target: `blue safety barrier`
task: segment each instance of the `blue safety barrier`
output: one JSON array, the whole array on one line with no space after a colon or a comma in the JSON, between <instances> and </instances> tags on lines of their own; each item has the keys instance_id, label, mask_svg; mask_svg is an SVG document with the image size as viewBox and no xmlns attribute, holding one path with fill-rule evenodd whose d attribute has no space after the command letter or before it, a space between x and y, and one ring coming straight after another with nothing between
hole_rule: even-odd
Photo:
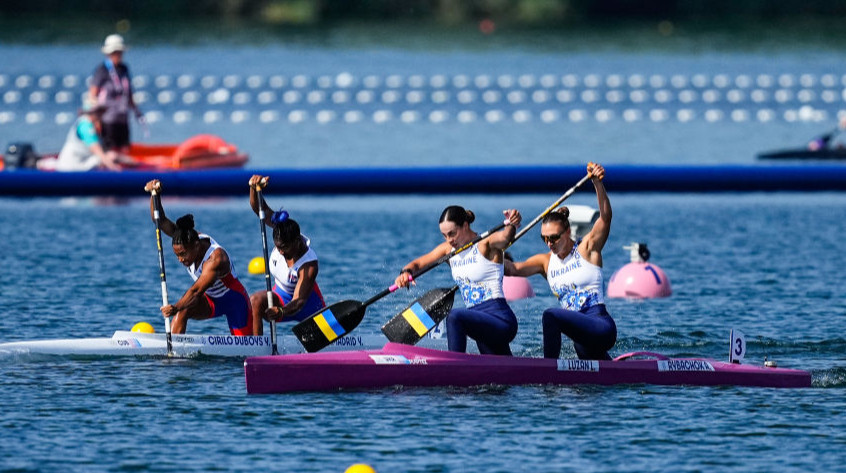
<instances>
[{"instance_id":1,"label":"blue safety barrier","mask_svg":"<svg viewBox=\"0 0 846 473\"><path fill-rule=\"evenodd\" d=\"M136 171L64 173L23 170L0 172L0 196L144 196L143 185L152 178L162 180L167 195L200 196L229 196L246 194L249 177L254 174L268 175L274 183L272 194L430 194L555 193L579 180L585 173L584 165L566 166L524 166L396 168L268 169L256 169L141 172ZM606 187L612 192L697 192L802 191L846 191L846 165L811 165L765 165L663 166L607 165Z\"/></svg>"}]
</instances>

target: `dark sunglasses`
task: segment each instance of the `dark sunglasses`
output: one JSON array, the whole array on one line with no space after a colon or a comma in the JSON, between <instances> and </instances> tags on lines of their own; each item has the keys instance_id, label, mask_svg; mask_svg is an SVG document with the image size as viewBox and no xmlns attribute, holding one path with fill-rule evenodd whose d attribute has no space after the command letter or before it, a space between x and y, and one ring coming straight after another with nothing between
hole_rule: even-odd
<instances>
[{"instance_id":1,"label":"dark sunglasses","mask_svg":"<svg viewBox=\"0 0 846 473\"><path fill-rule=\"evenodd\" d=\"M562 237L563 233L562 231L562 233L547 235L541 235L542 240L546 243L555 243Z\"/></svg>"}]
</instances>

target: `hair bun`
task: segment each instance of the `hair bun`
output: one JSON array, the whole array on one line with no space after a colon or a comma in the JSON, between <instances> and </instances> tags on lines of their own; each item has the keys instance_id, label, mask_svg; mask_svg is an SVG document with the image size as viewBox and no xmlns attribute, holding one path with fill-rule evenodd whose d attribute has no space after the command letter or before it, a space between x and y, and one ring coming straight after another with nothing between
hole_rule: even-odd
<instances>
[{"instance_id":1,"label":"hair bun","mask_svg":"<svg viewBox=\"0 0 846 473\"><path fill-rule=\"evenodd\" d=\"M189 230L194 228L194 219L192 214L186 214L178 219L175 223L176 227L180 229L187 229Z\"/></svg>"},{"instance_id":2,"label":"hair bun","mask_svg":"<svg viewBox=\"0 0 846 473\"><path fill-rule=\"evenodd\" d=\"M467 223L473 223L475 220L475 213L468 209L465 209L465 210L467 217Z\"/></svg>"}]
</instances>

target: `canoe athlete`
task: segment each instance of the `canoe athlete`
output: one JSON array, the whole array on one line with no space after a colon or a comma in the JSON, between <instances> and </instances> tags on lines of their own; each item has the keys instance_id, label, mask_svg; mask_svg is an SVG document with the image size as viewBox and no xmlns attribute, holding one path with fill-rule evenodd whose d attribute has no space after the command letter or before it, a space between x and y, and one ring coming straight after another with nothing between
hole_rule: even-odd
<instances>
[{"instance_id":1,"label":"canoe athlete","mask_svg":"<svg viewBox=\"0 0 846 473\"><path fill-rule=\"evenodd\" d=\"M226 316L231 335L253 335L253 326L250 296L238 278L231 260L225 249L207 234L199 233L195 230L193 217L190 213L180 218L174 223L165 216L164 210L160 205L158 209L161 231L172 238L172 248L177 258L187 269L194 283L177 302L160 308L164 317L173 317L171 328L172 332L178 334L185 333L188 319L203 320L221 316ZM145 184L145 191L161 193L161 183L155 179ZM155 203L159 199L151 199L151 215L155 221Z\"/></svg>"},{"instance_id":2,"label":"canoe athlete","mask_svg":"<svg viewBox=\"0 0 846 473\"><path fill-rule=\"evenodd\" d=\"M504 251L513 240L522 217L517 210L509 209L503 212L508 223L504 228L449 259L453 278L460 288L465 307L452 309L447 318L447 332L449 351L466 352L467 336L475 340L481 354L511 355L510 343L516 335L518 327L516 316L506 302L503 290L504 262ZM407 287L410 282L410 275L415 271L430 264L471 242L478 235L469 227L475 218L474 213L459 206L449 206L440 214L439 227L445 241L430 252L405 265L395 282L398 287Z\"/></svg>"},{"instance_id":3,"label":"canoe athlete","mask_svg":"<svg viewBox=\"0 0 846 473\"><path fill-rule=\"evenodd\" d=\"M589 163L587 167L598 198L599 216L590 232L578 243L572 240L568 208L562 207L546 216L542 221L541 237L549 248L549 252L535 255L522 262L506 262L506 274L512 276L528 276L539 273L546 278L554 295L558 298L560 308L551 308L544 311L542 318L544 350L544 358L558 358L561 352L561 333L572 339L577 354L580 359L597 360L610 360L608 350L614 346L617 335L616 324L605 307L601 252L609 236L612 213L610 202L602 181L606 172L600 164Z\"/></svg>"},{"instance_id":4,"label":"canoe athlete","mask_svg":"<svg viewBox=\"0 0 846 473\"><path fill-rule=\"evenodd\" d=\"M300 321L324 308L325 303L316 279L319 271L318 255L310 246L310 240L302 234L298 223L282 210L276 212L263 200L259 202L256 186L265 187L269 178L255 175L249 179L250 193L250 204L255 214L259 214L259 204L263 206L266 225L273 229L273 237L274 247L269 257L269 268L274 280L273 292L274 306L269 309L266 291L254 292L251 297L254 325L257 336L263 333L262 319L286 322L291 321Z\"/></svg>"}]
</instances>

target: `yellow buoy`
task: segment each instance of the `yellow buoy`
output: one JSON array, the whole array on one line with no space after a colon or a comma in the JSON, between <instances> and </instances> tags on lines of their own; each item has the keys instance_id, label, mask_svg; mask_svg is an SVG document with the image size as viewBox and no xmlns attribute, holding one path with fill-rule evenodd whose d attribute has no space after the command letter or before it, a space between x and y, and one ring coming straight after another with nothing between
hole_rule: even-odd
<instances>
[{"instance_id":1,"label":"yellow buoy","mask_svg":"<svg viewBox=\"0 0 846 473\"><path fill-rule=\"evenodd\" d=\"M263 257L255 257L249 262L248 269L249 274L264 274L265 266L265 262Z\"/></svg>"},{"instance_id":2,"label":"yellow buoy","mask_svg":"<svg viewBox=\"0 0 846 473\"><path fill-rule=\"evenodd\" d=\"M155 333L154 327L150 324L146 322L139 322L134 325L131 330L132 332L151 333Z\"/></svg>"},{"instance_id":3,"label":"yellow buoy","mask_svg":"<svg viewBox=\"0 0 846 473\"><path fill-rule=\"evenodd\" d=\"M369 465L360 463L358 464L354 464L347 468L344 473L377 473L376 470Z\"/></svg>"}]
</instances>

